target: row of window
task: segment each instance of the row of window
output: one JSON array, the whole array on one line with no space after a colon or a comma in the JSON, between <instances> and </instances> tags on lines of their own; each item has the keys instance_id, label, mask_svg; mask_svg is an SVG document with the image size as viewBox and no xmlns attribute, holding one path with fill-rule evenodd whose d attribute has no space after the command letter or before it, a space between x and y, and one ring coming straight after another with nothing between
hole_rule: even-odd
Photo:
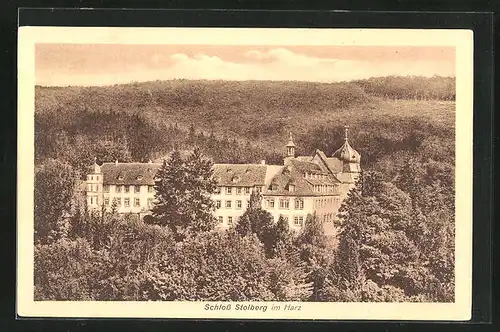
<instances>
[{"instance_id":1,"label":"row of window","mask_svg":"<svg viewBox=\"0 0 500 332\"><path fill-rule=\"evenodd\" d=\"M282 198L278 199L279 209L283 209L286 210L290 209L290 199L288 198ZM303 210L304 208L304 200L301 198L296 198L294 201L294 209L297 210ZM267 198L265 201L265 207L270 209L274 209L275 207L275 199L273 198Z\"/></svg>"},{"instance_id":2,"label":"row of window","mask_svg":"<svg viewBox=\"0 0 500 332\"><path fill-rule=\"evenodd\" d=\"M304 173L304 178L309 179L320 179L325 180L327 179L327 175L323 174L317 174L307 173L308 172Z\"/></svg>"},{"instance_id":3,"label":"row of window","mask_svg":"<svg viewBox=\"0 0 500 332\"><path fill-rule=\"evenodd\" d=\"M99 179L99 175L89 175L88 174L87 179L92 181L94 180L98 181Z\"/></svg>"},{"instance_id":4,"label":"row of window","mask_svg":"<svg viewBox=\"0 0 500 332\"><path fill-rule=\"evenodd\" d=\"M314 208L317 209L322 208L335 203L339 203L340 199L339 197L331 197L329 198L325 198L315 199L314 202Z\"/></svg>"},{"instance_id":5,"label":"row of window","mask_svg":"<svg viewBox=\"0 0 500 332\"><path fill-rule=\"evenodd\" d=\"M104 197L104 205L106 206L110 206L113 201L117 207L122 207L120 206L129 207L131 206L131 199L126 197L124 198L115 198L111 199L106 197L105 199ZM141 199L139 198L134 198L133 201L133 207L137 207L141 206ZM153 204L153 198L148 198L147 200L147 204L148 208L151 208Z\"/></svg>"},{"instance_id":6,"label":"row of window","mask_svg":"<svg viewBox=\"0 0 500 332\"><path fill-rule=\"evenodd\" d=\"M131 186L133 185L128 186L122 185L123 186L116 185L118 186L108 185L104 185L103 188L104 192L110 192L110 189L114 188L117 193L123 192L127 193L132 191L132 189L134 193L140 193L141 189L141 186L137 185ZM147 186L147 190L150 194L154 192L154 186L150 185Z\"/></svg>"},{"instance_id":7,"label":"row of window","mask_svg":"<svg viewBox=\"0 0 500 332\"><path fill-rule=\"evenodd\" d=\"M227 218L227 223L228 225L232 225L233 223L233 218L234 217L230 216L225 217ZM224 220L223 216L219 216L218 219L219 224L221 224L225 221Z\"/></svg>"},{"instance_id":8,"label":"row of window","mask_svg":"<svg viewBox=\"0 0 500 332\"><path fill-rule=\"evenodd\" d=\"M286 198L280 198L279 201L279 209L286 210L290 210L290 199ZM304 202L302 198L295 199L294 210L304 210ZM271 209L275 209L275 198L269 198L265 200L265 208ZM233 201L230 200L226 200L224 206L224 207L229 209L233 207ZM236 209L241 209L243 205L243 200L236 200L235 205ZM222 200L216 200L216 209L220 209L222 206ZM250 201L246 201L248 206L249 202Z\"/></svg>"},{"instance_id":9,"label":"row of window","mask_svg":"<svg viewBox=\"0 0 500 332\"><path fill-rule=\"evenodd\" d=\"M335 214L333 213L327 213L329 214L324 214L320 217L323 221L324 222L333 222L336 218Z\"/></svg>"},{"instance_id":10,"label":"row of window","mask_svg":"<svg viewBox=\"0 0 500 332\"><path fill-rule=\"evenodd\" d=\"M109 193L112 188L114 192L119 193L123 192L126 193L132 192L136 193L140 193L141 189L141 186L137 185L129 185L131 186L119 185L116 186L112 185L103 185L103 191L107 193ZM99 188L99 184L88 184L87 187L87 191L92 192L97 192ZM149 193L153 193L154 191L154 186L148 184L147 188L147 192Z\"/></svg>"},{"instance_id":11,"label":"row of window","mask_svg":"<svg viewBox=\"0 0 500 332\"><path fill-rule=\"evenodd\" d=\"M251 187L220 187L220 186L216 188L214 193L216 194L220 194L221 192L225 192L226 195L231 195L234 193L233 192L237 194L235 195L249 194L253 191ZM262 187L259 186L254 188L257 192L261 192L262 191Z\"/></svg>"},{"instance_id":12,"label":"row of window","mask_svg":"<svg viewBox=\"0 0 500 332\"><path fill-rule=\"evenodd\" d=\"M236 209L241 209L243 204L242 201L243 200L237 200L236 199L235 204ZM226 200L225 203L224 207L229 209L233 207L232 202L231 200ZM222 202L221 200L217 200L215 201L216 209L220 209L222 206ZM246 201L248 207L249 201Z\"/></svg>"},{"instance_id":13,"label":"row of window","mask_svg":"<svg viewBox=\"0 0 500 332\"><path fill-rule=\"evenodd\" d=\"M313 187L313 191L322 193L329 192L334 192L336 188L336 186L332 185L314 185Z\"/></svg>"},{"instance_id":14,"label":"row of window","mask_svg":"<svg viewBox=\"0 0 500 332\"><path fill-rule=\"evenodd\" d=\"M303 226L305 221L304 216L295 216L293 217L294 225L297 226ZM226 221L228 225L232 225L235 220L236 219L232 216L226 216ZM224 222L224 217L222 216L218 216L218 222L219 224L223 224ZM288 216L282 215L280 215L287 223L289 219Z\"/></svg>"}]
</instances>

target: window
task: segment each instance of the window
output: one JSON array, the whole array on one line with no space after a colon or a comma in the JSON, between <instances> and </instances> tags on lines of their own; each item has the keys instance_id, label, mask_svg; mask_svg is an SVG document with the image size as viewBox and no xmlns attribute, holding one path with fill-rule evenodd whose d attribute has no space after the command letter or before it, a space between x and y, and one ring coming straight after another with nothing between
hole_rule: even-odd
<instances>
[{"instance_id":1,"label":"window","mask_svg":"<svg viewBox=\"0 0 500 332\"><path fill-rule=\"evenodd\" d=\"M245 187L245 194L250 194L250 187Z\"/></svg>"},{"instance_id":2,"label":"window","mask_svg":"<svg viewBox=\"0 0 500 332\"><path fill-rule=\"evenodd\" d=\"M87 191L90 191L88 192L92 191L92 186L93 185L89 184L87 186Z\"/></svg>"},{"instance_id":3,"label":"window","mask_svg":"<svg viewBox=\"0 0 500 332\"><path fill-rule=\"evenodd\" d=\"M110 191L110 186L108 185L104 185L103 188L104 192L109 193Z\"/></svg>"},{"instance_id":4,"label":"window","mask_svg":"<svg viewBox=\"0 0 500 332\"><path fill-rule=\"evenodd\" d=\"M116 192L119 193L122 191L122 186L116 186Z\"/></svg>"},{"instance_id":5,"label":"window","mask_svg":"<svg viewBox=\"0 0 500 332\"><path fill-rule=\"evenodd\" d=\"M281 218L285 221L288 222L288 216L284 215L281 214L280 217Z\"/></svg>"},{"instance_id":6,"label":"window","mask_svg":"<svg viewBox=\"0 0 500 332\"><path fill-rule=\"evenodd\" d=\"M299 198L295 199L295 209L298 210L303 210L304 206L304 202L302 198Z\"/></svg>"},{"instance_id":7,"label":"window","mask_svg":"<svg viewBox=\"0 0 500 332\"><path fill-rule=\"evenodd\" d=\"M152 198L148 198L147 201L148 208L151 208L153 205L153 200Z\"/></svg>"},{"instance_id":8,"label":"window","mask_svg":"<svg viewBox=\"0 0 500 332\"><path fill-rule=\"evenodd\" d=\"M148 193L152 193L154 189L154 186L150 185L148 185Z\"/></svg>"},{"instance_id":9,"label":"window","mask_svg":"<svg viewBox=\"0 0 500 332\"><path fill-rule=\"evenodd\" d=\"M140 186L136 185L135 187L134 185L134 191L135 193L139 193L140 191Z\"/></svg>"},{"instance_id":10,"label":"window","mask_svg":"<svg viewBox=\"0 0 500 332\"><path fill-rule=\"evenodd\" d=\"M228 218L227 221L228 225L232 225L233 221L233 217L231 216L226 217Z\"/></svg>"},{"instance_id":11,"label":"window","mask_svg":"<svg viewBox=\"0 0 500 332\"><path fill-rule=\"evenodd\" d=\"M129 193L130 189L130 187L128 186L124 186L124 191L125 193Z\"/></svg>"},{"instance_id":12,"label":"window","mask_svg":"<svg viewBox=\"0 0 500 332\"><path fill-rule=\"evenodd\" d=\"M232 201L228 200L227 202L226 200L226 206L225 204L226 208L231 208L232 206Z\"/></svg>"},{"instance_id":13,"label":"window","mask_svg":"<svg viewBox=\"0 0 500 332\"><path fill-rule=\"evenodd\" d=\"M139 205L140 207L140 199L139 198L135 198L134 201L134 206L138 207Z\"/></svg>"},{"instance_id":14,"label":"window","mask_svg":"<svg viewBox=\"0 0 500 332\"><path fill-rule=\"evenodd\" d=\"M109 198L104 198L104 205L109 205Z\"/></svg>"},{"instance_id":15,"label":"window","mask_svg":"<svg viewBox=\"0 0 500 332\"><path fill-rule=\"evenodd\" d=\"M289 199L280 199L279 204L280 209L289 209Z\"/></svg>"},{"instance_id":16,"label":"window","mask_svg":"<svg viewBox=\"0 0 500 332\"><path fill-rule=\"evenodd\" d=\"M255 190L259 193L262 191L262 187L261 186L257 186L256 188L255 186Z\"/></svg>"},{"instance_id":17,"label":"window","mask_svg":"<svg viewBox=\"0 0 500 332\"><path fill-rule=\"evenodd\" d=\"M226 187L226 193L227 195L231 195L232 193L232 187Z\"/></svg>"},{"instance_id":18,"label":"window","mask_svg":"<svg viewBox=\"0 0 500 332\"><path fill-rule=\"evenodd\" d=\"M124 205L125 207L129 207L130 205L130 199L128 198L124 198Z\"/></svg>"},{"instance_id":19,"label":"window","mask_svg":"<svg viewBox=\"0 0 500 332\"><path fill-rule=\"evenodd\" d=\"M268 208L269 208L273 209L275 206L275 202L274 198L271 198L267 200L267 202Z\"/></svg>"},{"instance_id":20,"label":"window","mask_svg":"<svg viewBox=\"0 0 500 332\"><path fill-rule=\"evenodd\" d=\"M242 207L242 201L241 200L237 200L236 203L236 207L237 209L241 209Z\"/></svg>"},{"instance_id":21,"label":"window","mask_svg":"<svg viewBox=\"0 0 500 332\"><path fill-rule=\"evenodd\" d=\"M218 221L221 225L223 222L223 217L221 216L218 217Z\"/></svg>"},{"instance_id":22,"label":"window","mask_svg":"<svg viewBox=\"0 0 500 332\"><path fill-rule=\"evenodd\" d=\"M96 176L96 180L99 180L99 176Z\"/></svg>"},{"instance_id":23,"label":"window","mask_svg":"<svg viewBox=\"0 0 500 332\"><path fill-rule=\"evenodd\" d=\"M121 198L114 198L114 204L117 206L121 206L121 202L122 202Z\"/></svg>"},{"instance_id":24,"label":"window","mask_svg":"<svg viewBox=\"0 0 500 332\"><path fill-rule=\"evenodd\" d=\"M295 216L294 219L294 225L298 226L302 226L303 224L303 216Z\"/></svg>"},{"instance_id":25,"label":"window","mask_svg":"<svg viewBox=\"0 0 500 332\"><path fill-rule=\"evenodd\" d=\"M236 193L237 195L241 195L242 193L242 189L243 188L240 187L236 188Z\"/></svg>"},{"instance_id":26,"label":"window","mask_svg":"<svg viewBox=\"0 0 500 332\"><path fill-rule=\"evenodd\" d=\"M221 201L220 200L216 200L216 208L219 209L221 208Z\"/></svg>"},{"instance_id":27,"label":"window","mask_svg":"<svg viewBox=\"0 0 500 332\"><path fill-rule=\"evenodd\" d=\"M217 186L215 189L214 193L216 194L220 194L221 192L221 187Z\"/></svg>"}]
</instances>

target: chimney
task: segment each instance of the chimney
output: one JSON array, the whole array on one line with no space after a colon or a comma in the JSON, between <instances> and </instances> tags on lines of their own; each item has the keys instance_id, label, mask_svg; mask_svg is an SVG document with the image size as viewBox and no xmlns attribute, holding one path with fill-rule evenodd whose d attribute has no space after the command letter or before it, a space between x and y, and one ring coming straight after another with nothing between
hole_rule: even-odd
<instances>
[{"instance_id":1,"label":"chimney","mask_svg":"<svg viewBox=\"0 0 500 332\"><path fill-rule=\"evenodd\" d=\"M149 158L148 163L151 164L152 162L151 158L150 160Z\"/></svg>"},{"instance_id":2,"label":"chimney","mask_svg":"<svg viewBox=\"0 0 500 332\"><path fill-rule=\"evenodd\" d=\"M115 163L115 165L118 165L118 160L116 158Z\"/></svg>"},{"instance_id":3,"label":"chimney","mask_svg":"<svg viewBox=\"0 0 500 332\"><path fill-rule=\"evenodd\" d=\"M261 160L260 163L262 165L266 165L266 161L265 160Z\"/></svg>"}]
</instances>

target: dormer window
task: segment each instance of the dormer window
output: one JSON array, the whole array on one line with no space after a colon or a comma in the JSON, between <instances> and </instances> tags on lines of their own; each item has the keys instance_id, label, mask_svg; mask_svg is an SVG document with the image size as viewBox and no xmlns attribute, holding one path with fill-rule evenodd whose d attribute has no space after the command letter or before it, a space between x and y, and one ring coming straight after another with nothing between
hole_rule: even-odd
<instances>
[{"instance_id":1,"label":"dormer window","mask_svg":"<svg viewBox=\"0 0 500 332\"><path fill-rule=\"evenodd\" d=\"M138 177L137 175L137 180L142 180L143 178L142 174L141 176L140 174Z\"/></svg>"},{"instance_id":2,"label":"dormer window","mask_svg":"<svg viewBox=\"0 0 500 332\"><path fill-rule=\"evenodd\" d=\"M119 175L117 179L121 181L124 180L124 176L123 175Z\"/></svg>"},{"instance_id":3,"label":"dormer window","mask_svg":"<svg viewBox=\"0 0 500 332\"><path fill-rule=\"evenodd\" d=\"M291 192L295 192L295 186L294 184L290 184L288 187L288 191Z\"/></svg>"},{"instance_id":4,"label":"dormer window","mask_svg":"<svg viewBox=\"0 0 500 332\"><path fill-rule=\"evenodd\" d=\"M231 172L232 170L232 169L228 167L227 170L227 172Z\"/></svg>"},{"instance_id":5,"label":"dormer window","mask_svg":"<svg viewBox=\"0 0 500 332\"><path fill-rule=\"evenodd\" d=\"M239 176L235 176L232 178L232 182L235 183L239 182L241 180Z\"/></svg>"}]
</instances>

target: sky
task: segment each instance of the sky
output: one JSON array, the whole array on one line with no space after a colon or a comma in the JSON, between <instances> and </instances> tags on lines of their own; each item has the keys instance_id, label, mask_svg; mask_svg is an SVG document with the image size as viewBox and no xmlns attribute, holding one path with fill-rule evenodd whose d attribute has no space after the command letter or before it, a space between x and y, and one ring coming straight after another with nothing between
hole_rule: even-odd
<instances>
[{"instance_id":1,"label":"sky","mask_svg":"<svg viewBox=\"0 0 500 332\"><path fill-rule=\"evenodd\" d=\"M134 45L112 44L35 44L35 79L37 85L50 86L98 86L157 80L186 79L230 80L258 80L328 82L334 82L394 75L439 76L455 76L455 47L419 46L311 46L207 45Z\"/></svg>"}]
</instances>

